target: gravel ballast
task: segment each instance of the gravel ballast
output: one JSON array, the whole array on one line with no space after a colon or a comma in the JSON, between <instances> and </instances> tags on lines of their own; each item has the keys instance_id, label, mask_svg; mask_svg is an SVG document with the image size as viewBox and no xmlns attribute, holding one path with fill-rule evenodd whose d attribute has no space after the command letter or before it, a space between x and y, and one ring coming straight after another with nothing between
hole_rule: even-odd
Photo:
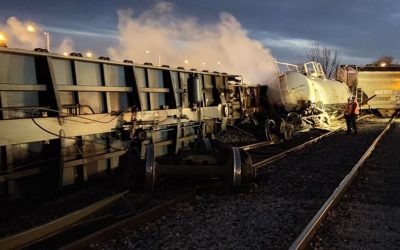
<instances>
[{"instance_id":1,"label":"gravel ballast","mask_svg":"<svg viewBox=\"0 0 400 250\"><path fill-rule=\"evenodd\" d=\"M397 122L382 140L366 163L361 169L342 200L327 218L324 224L313 239L310 245L317 249L399 249L400 247L400 174L400 159L398 151L400 147L400 124Z\"/></svg>"},{"instance_id":2,"label":"gravel ballast","mask_svg":"<svg viewBox=\"0 0 400 250\"><path fill-rule=\"evenodd\" d=\"M259 172L259 178L253 185L237 194L223 195L214 195L210 194L198 196L195 204L183 204L160 219L143 227L139 230L122 232L120 236L104 245L98 246L99 249L287 249L301 231L330 195L342 179L346 175L385 126L387 119L371 119L359 125L359 132L358 136L346 135L343 131L324 139L320 142L290 156L275 162ZM270 146L263 150L270 150Z\"/></svg>"}]
</instances>

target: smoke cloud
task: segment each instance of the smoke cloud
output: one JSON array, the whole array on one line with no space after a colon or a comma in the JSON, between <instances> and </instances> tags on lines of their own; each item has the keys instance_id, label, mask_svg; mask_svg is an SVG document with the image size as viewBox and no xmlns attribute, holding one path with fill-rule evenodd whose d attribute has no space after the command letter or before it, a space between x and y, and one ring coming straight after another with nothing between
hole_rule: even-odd
<instances>
[{"instance_id":1,"label":"smoke cloud","mask_svg":"<svg viewBox=\"0 0 400 250\"><path fill-rule=\"evenodd\" d=\"M9 17L4 25L0 24L0 30L4 31L4 35L6 39L6 43L9 47L16 48L20 48L27 49L31 50L35 48L46 48L46 39L44 35L44 31L40 30L40 25L32 22L24 22L19 20L15 17ZM51 51L60 53L73 51L73 41L67 38L62 41L61 44L54 46L51 43ZM32 32L27 29L28 25L29 26L35 27L36 31Z\"/></svg>"},{"instance_id":2,"label":"smoke cloud","mask_svg":"<svg viewBox=\"0 0 400 250\"><path fill-rule=\"evenodd\" d=\"M275 60L268 49L264 48L261 43L248 37L247 33L235 17L227 13L221 13L219 21L213 24L200 24L197 19L188 17L179 18L174 15L173 5L166 2L159 2L151 9L137 15L131 10L118 10L119 23L118 28L119 33L118 46L107 49L109 56L115 60L130 59L138 63L151 62L155 65L162 64L168 64L172 67L182 66L188 68L204 69L242 75L247 84L265 84L273 80L276 75Z\"/></svg>"},{"instance_id":3,"label":"smoke cloud","mask_svg":"<svg viewBox=\"0 0 400 250\"><path fill-rule=\"evenodd\" d=\"M276 80L276 71L275 60L268 49L263 47L259 41L249 38L248 34L235 17L228 13L221 13L218 22L205 24L194 17L178 17L174 11L173 5L168 2L159 2L150 9L138 14L130 10L118 10L119 21L118 26L118 44L107 50L109 56L114 60L130 59L138 63L150 62L155 65L169 64L172 68L181 66L187 69L195 68L201 70L216 71L242 75L246 83L250 85L263 84L273 84ZM4 31L7 40L6 44L10 47L27 49L31 50L38 47L46 48L46 41L43 31L39 29L40 25L30 22L23 22L14 17L9 17L5 24L0 24L0 30ZM51 44L51 51L61 53L75 51L73 41L65 38L59 45ZM37 28L37 32L30 32L26 29L29 24Z\"/></svg>"}]
</instances>

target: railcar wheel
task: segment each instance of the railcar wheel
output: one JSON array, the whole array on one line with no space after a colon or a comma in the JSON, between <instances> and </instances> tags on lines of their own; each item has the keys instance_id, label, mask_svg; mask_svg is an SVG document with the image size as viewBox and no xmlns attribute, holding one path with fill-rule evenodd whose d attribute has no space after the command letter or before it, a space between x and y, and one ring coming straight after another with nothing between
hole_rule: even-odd
<instances>
[{"instance_id":1,"label":"railcar wheel","mask_svg":"<svg viewBox=\"0 0 400 250\"><path fill-rule=\"evenodd\" d=\"M265 123L264 129L265 133L266 140L270 140L269 141L273 139L273 134L272 130L273 132L276 128L276 125L275 121L271 120L272 119L267 119Z\"/></svg>"},{"instance_id":2,"label":"railcar wheel","mask_svg":"<svg viewBox=\"0 0 400 250\"><path fill-rule=\"evenodd\" d=\"M146 191L153 192L155 188L156 174L155 176L156 166L154 150L154 144L148 144L147 146L146 144L145 172L145 187Z\"/></svg>"},{"instance_id":3,"label":"railcar wheel","mask_svg":"<svg viewBox=\"0 0 400 250\"><path fill-rule=\"evenodd\" d=\"M293 136L294 128L292 125L287 125L285 129L284 135L284 139L286 140L290 140L292 137Z\"/></svg>"},{"instance_id":4,"label":"railcar wheel","mask_svg":"<svg viewBox=\"0 0 400 250\"><path fill-rule=\"evenodd\" d=\"M240 151L238 147L232 147L233 159L233 174L232 183L233 187L237 187L241 185L242 166L241 156Z\"/></svg>"}]
</instances>

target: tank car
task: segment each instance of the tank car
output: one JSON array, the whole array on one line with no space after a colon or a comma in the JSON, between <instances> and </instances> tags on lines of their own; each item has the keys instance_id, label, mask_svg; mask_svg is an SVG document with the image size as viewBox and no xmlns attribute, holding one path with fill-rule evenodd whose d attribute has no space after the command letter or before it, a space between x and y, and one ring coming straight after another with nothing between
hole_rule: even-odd
<instances>
[{"instance_id":1,"label":"tank car","mask_svg":"<svg viewBox=\"0 0 400 250\"><path fill-rule=\"evenodd\" d=\"M347 85L339 81L327 79L327 78L320 64L315 62L309 62L303 65L303 69L299 69L298 65L277 62L278 68L277 78L270 85L269 98L272 103L278 106L282 106L288 113L300 115L303 120L308 123L330 124L330 115L339 110L342 110L348 99L351 93ZM286 70L281 70L283 68Z\"/></svg>"}]
</instances>

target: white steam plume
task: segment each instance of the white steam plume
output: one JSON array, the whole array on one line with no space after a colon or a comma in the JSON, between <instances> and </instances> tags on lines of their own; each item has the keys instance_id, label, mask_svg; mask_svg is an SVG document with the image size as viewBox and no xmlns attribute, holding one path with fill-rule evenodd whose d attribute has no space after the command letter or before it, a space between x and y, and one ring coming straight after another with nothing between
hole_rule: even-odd
<instances>
[{"instance_id":1,"label":"white steam plume","mask_svg":"<svg viewBox=\"0 0 400 250\"><path fill-rule=\"evenodd\" d=\"M74 51L74 44L72 40L68 38L65 38L57 48L55 48L55 51L61 54L62 53L68 53L68 54L73 51Z\"/></svg>"},{"instance_id":2,"label":"white steam plume","mask_svg":"<svg viewBox=\"0 0 400 250\"><path fill-rule=\"evenodd\" d=\"M151 62L156 65L160 64L168 64L175 67L180 66L187 68L205 69L242 75L245 79L247 84L265 84L274 78L276 74L275 61L268 49L264 48L260 42L249 38L239 22L231 15L227 13L221 13L219 22L214 24L202 25L194 18L178 18L173 15L173 7L170 3L160 2L151 9L135 17L131 10L118 11L119 21L119 43L117 47L108 49L109 56L116 60L130 59L138 63Z\"/></svg>"},{"instance_id":3,"label":"white steam plume","mask_svg":"<svg viewBox=\"0 0 400 250\"><path fill-rule=\"evenodd\" d=\"M41 26L32 22L24 22L19 20L15 17L11 17L7 19L6 24L0 24L0 30L6 39L5 43L10 47L15 48L21 48L30 50L36 48L46 48L46 39L42 30L37 30L33 32L28 31L27 27L30 26L37 28ZM60 45L56 46L53 46L50 48L51 52L56 52L60 53L73 51L73 44L72 40L67 38L62 41Z\"/></svg>"},{"instance_id":4,"label":"white steam plume","mask_svg":"<svg viewBox=\"0 0 400 250\"><path fill-rule=\"evenodd\" d=\"M4 31L6 38L6 44L10 47L15 47L19 48L30 49L38 47L42 47L45 48L45 44L41 45L44 43L36 32L29 32L27 29L28 25L34 25L31 23L25 23L20 21L15 17L11 17L7 19L6 24L1 26L1 30Z\"/></svg>"}]
</instances>

